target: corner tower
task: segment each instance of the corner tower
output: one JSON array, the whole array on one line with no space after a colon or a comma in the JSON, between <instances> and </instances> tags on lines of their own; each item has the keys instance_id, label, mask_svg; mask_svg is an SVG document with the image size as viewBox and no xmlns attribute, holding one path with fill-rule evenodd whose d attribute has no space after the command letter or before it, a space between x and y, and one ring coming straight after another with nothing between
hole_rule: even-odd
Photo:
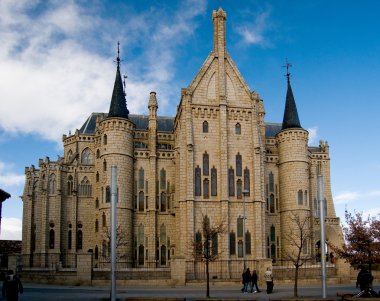
<instances>
[{"instance_id":1,"label":"corner tower","mask_svg":"<svg viewBox=\"0 0 380 301\"><path fill-rule=\"evenodd\" d=\"M117 226L119 227L124 239L129 242L125 249L121 250L118 249L118 253L124 253L119 255L132 254L132 217L133 205L132 201L133 195L133 140L135 128L135 124L128 119L129 112L126 105L125 93L123 88L123 84L120 73L119 42L118 45L118 55L116 60L117 66L116 75L108 117L97 123L96 136L96 154L97 162L96 169L100 176L99 182L100 192L99 190L100 200L99 209L97 218L100 220L103 231L110 229L110 208L111 194L110 190L111 184L111 166L117 166L117 188L118 192L117 215ZM104 242L99 242L104 249Z\"/></svg>"},{"instance_id":2,"label":"corner tower","mask_svg":"<svg viewBox=\"0 0 380 301\"><path fill-rule=\"evenodd\" d=\"M295 250L292 244L289 240L289 236L295 233L295 226L294 217L298 217L302 219L310 214L310 206L308 198L309 192L309 168L310 160L308 148L308 132L302 128L299 119L296 105L290 83L290 75L287 71L287 88L286 101L283 122L281 131L276 136L276 141L278 146L279 158L279 177L280 209L281 243L282 257L292 254ZM311 252L309 247L307 252ZM287 68L291 65L287 64Z\"/></svg>"}]
</instances>

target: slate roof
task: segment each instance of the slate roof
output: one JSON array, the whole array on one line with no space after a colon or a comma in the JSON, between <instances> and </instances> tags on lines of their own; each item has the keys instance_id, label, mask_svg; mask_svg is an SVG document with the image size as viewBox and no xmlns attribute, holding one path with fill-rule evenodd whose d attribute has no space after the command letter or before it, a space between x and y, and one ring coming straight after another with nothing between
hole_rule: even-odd
<instances>
[{"instance_id":1,"label":"slate roof","mask_svg":"<svg viewBox=\"0 0 380 301\"><path fill-rule=\"evenodd\" d=\"M288 80L288 84L286 97L286 101L284 115L283 120L282 129L297 128L302 128L300 122L298 115L297 109L289 79Z\"/></svg>"},{"instance_id":2,"label":"slate roof","mask_svg":"<svg viewBox=\"0 0 380 301\"><path fill-rule=\"evenodd\" d=\"M122 79L121 78L119 65L118 63L117 68L116 75L113 92L109 111L108 117L115 117L128 118L129 112L127 108L124 90L123 87Z\"/></svg>"},{"instance_id":3,"label":"slate roof","mask_svg":"<svg viewBox=\"0 0 380 301\"><path fill-rule=\"evenodd\" d=\"M11 195L5 191L1 189L0 190L0 202L2 202L11 197Z\"/></svg>"}]
</instances>

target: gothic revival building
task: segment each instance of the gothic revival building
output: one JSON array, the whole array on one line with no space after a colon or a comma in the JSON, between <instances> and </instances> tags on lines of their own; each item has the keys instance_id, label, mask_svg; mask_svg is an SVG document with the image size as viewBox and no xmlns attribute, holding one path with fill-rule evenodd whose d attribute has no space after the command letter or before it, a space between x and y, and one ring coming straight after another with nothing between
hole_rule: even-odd
<instances>
[{"instance_id":1,"label":"gothic revival building","mask_svg":"<svg viewBox=\"0 0 380 301\"><path fill-rule=\"evenodd\" d=\"M304 256L317 256L319 243L319 206L317 200L317 173L321 172L324 177L327 221L326 227L327 239L337 241L341 236L339 220L336 216L330 188L329 145L323 142L316 146L308 146L309 131L302 129L288 76L283 123L266 123L264 105L257 92L251 91L226 49L226 13L220 9L212 14L214 47L190 85L182 89L176 117L158 116L159 99L154 91L147 95L148 116L130 114L127 107L118 61L109 113L92 113L78 131L71 135L63 135L64 154L56 161L40 159L37 167L32 166L25 169L26 180L23 198L23 254L73 253L93 251L95 260L108 256L109 245L107 234L110 224L111 166L117 166L117 213L118 235L123 242L118 249L118 255L136 266L168 266L172 259L180 256L189 260L194 258L191 249L192 242L202 240L202 218L207 215L212 225L224 223L226 231L212 238L212 251L224 260L238 260L244 257L248 260L280 259L293 248L286 235L294 226L292 215L311 216L310 228L313 234L303 249Z\"/></svg>"}]
</instances>

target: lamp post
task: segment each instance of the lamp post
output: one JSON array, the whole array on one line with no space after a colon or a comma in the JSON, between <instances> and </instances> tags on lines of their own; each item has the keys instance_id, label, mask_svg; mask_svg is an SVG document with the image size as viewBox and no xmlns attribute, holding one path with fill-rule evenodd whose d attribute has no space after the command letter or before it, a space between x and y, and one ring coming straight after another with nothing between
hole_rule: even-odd
<instances>
[{"instance_id":1,"label":"lamp post","mask_svg":"<svg viewBox=\"0 0 380 301\"><path fill-rule=\"evenodd\" d=\"M249 194L249 191L246 189L244 189L243 192L243 258L244 270L246 267L246 232L245 228L246 214L246 208L245 204L246 200L246 196L250 195Z\"/></svg>"}]
</instances>

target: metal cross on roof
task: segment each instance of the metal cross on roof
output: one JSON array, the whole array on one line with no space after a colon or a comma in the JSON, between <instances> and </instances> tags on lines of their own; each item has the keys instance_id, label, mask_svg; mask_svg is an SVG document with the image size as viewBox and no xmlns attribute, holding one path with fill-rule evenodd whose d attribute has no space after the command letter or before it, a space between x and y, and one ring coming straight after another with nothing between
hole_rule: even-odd
<instances>
[{"instance_id":1,"label":"metal cross on roof","mask_svg":"<svg viewBox=\"0 0 380 301\"><path fill-rule=\"evenodd\" d=\"M292 64L288 62L288 60L286 57L286 64L283 66L282 67L286 68L287 73L284 75L287 77L288 83L290 80L291 73L289 73L289 68L292 67Z\"/></svg>"}]
</instances>

